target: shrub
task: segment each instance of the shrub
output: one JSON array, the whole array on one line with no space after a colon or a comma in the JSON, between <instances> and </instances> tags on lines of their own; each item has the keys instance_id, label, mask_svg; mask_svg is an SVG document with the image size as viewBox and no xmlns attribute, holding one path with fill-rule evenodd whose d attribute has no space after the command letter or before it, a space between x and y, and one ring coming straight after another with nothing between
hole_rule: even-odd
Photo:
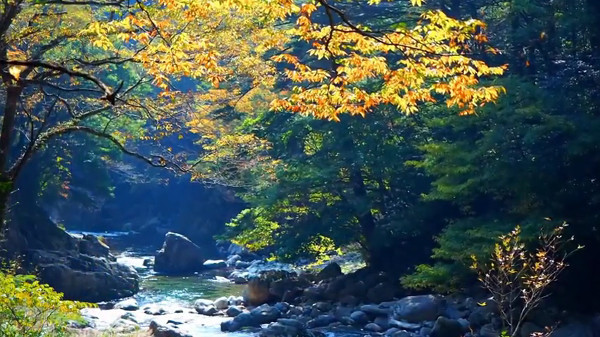
<instances>
[{"instance_id":1,"label":"shrub","mask_svg":"<svg viewBox=\"0 0 600 337\"><path fill-rule=\"evenodd\" d=\"M62 336L66 335L68 321L81 320L79 309L90 306L92 304L62 300L63 294L56 291L48 285L42 284L32 275L16 275L13 270L0 271L0 336L7 337L21 337Z\"/></svg>"},{"instance_id":2,"label":"shrub","mask_svg":"<svg viewBox=\"0 0 600 337\"><path fill-rule=\"evenodd\" d=\"M566 250L565 245L574 239L572 237L567 239L562 236L568 224L564 223L548 233L542 232L539 236L539 246L534 250L528 250L521 240L521 230L518 226L508 234L500 237L500 242L496 244L491 261L487 264L481 265L474 255L472 268L477 271L479 279L492 295L493 299L498 305L499 312L506 330L504 335L513 337L517 335L522 324L532 310L539 306L542 300L548 296L547 292L548 286L556 280L561 272L567 267L566 259L574 252L583 246L579 246L572 250Z\"/></svg>"}]
</instances>

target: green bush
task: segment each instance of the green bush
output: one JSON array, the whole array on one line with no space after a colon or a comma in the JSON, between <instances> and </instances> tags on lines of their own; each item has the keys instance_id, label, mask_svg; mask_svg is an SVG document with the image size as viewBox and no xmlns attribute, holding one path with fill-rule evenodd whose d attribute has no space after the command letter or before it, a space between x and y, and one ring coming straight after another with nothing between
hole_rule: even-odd
<instances>
[{"instance_id":1,"label":"green bush","mask_svg":"<svg viewBox=\"0 0 600 337\"><path fill-rule=\"evenodd\" d=\"M54 337L67 335L67 322L82 319L78 310L93 304L62 300L63 294L56 291L46 284L41 284L33 275L17 275L11 270L0 271L0 336L7 337L33 337L50 336Z\"/></svg>"}]
</instances>

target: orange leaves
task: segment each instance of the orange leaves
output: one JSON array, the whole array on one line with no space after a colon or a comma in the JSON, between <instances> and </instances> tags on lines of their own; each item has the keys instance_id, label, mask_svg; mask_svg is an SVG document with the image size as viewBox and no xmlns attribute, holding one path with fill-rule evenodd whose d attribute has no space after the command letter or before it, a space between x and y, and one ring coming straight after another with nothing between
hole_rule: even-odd
<instances>
[{"instance_id":1,"label":"orange leaves","mask_svg":"<svg viewBox=\"0 0 600 337\"><path fill-rule=\"evenodd\" d=\"M300 13L307 16L310 16L317 8L314 4L310 3L306 3L301 6L301 8Z\"/></svg>"},{"instance_id":2,"label":"orange leaves","mask_svg":"<svg viewBox=\"0 0 600 337\"><path fill-rule=\"evenodd\" d=\"M364 114L378 105L392 104L405 113L415 113L422 102L434 102L442 98L449 107L457 106L465 114L474 113L475 109L496 100L501 92L502 88L481 86L480 78L502 75L506 67L495 67L470 57L469 53L472 44L484 44L488 39L482 32L486 25L478 20L462 21L450 18L440 11L430 11L423 14L421 23L411 29L402 28L372 36L368 27L352 26L343 24L332 27L327 24L320 25L313 22L310 15L319 9L312 4L304 4L295 29L290 31L296 38L310 42L312 47L307 53L315 59L328 59L336 63L334 69L315 69L307 65L309 61L301 62L291 55L279 56L272 60L293 64L295 69L286 71L284 75L298 86L285 101L279 100L273 104L274 109L292 111L328 119L336 120L341 113ZM399 55L403 58L396 64L390 62L388 56L391 52ZM366 86L371 81L376 81L379 86ZM421 1L412 1L414 5L420 5ZM318 85L306 86L306 82Z\"/></svg>"}]
</instances>

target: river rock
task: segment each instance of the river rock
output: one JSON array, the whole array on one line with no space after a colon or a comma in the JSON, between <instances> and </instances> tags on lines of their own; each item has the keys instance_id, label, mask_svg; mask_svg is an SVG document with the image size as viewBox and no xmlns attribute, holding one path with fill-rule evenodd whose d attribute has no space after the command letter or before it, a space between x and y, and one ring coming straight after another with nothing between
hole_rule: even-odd
<instances>
[{"instance_id":1,"label":"river rock","mask_svg":"<svg viewBox=\"0 0 600 337\"><path fill-rule=\"evenodd\" d=\"M303 322L297 319L284 318L281 318L277 319L277 322L283 325L290 326L292 326L298 329L304 329L305 326Z\"/></svg>"},{"instance_id":2,"label":"river rock","mask_svg":"<svg viewBox=\"0 0 600 337\"><path fill-rule=\"evenodd\" d=\"M432 329L430 336L433 337L461 337L466 330L465 330L460 322L456 320L447 318L440 316L436 321Z\"/></svg>"},{"instance_id":3,"label":"river rock","mask_svg":"<svg viewBox=\"0 0 600 337\"><path fill-rule=\"evenodd\" d=\"M138 303L134 298L130 298L119 302L115 304L114 308L117 309L121 309L127 311L135 311L139 309L139 307Z\"/></svg>"},{"instance_id":4,"label":"river rock","mask_svg":"<svg viewBox=\"0 0 600 337\"><path fill-rule=\"evenodd\" d=\"M281 316L281 312L275 307L267 304L264 304L258 307L257 307L250 311L250 313L255 319L259 324L263 324L273 322Z\"/></svg>"},{"instance_id":5,"label":"river rock","mask_svg":"<svg viewBox=\"0 0 600 337\"><path fill-rule=\"evenodd\" d=\"M391 300L393 299L398 289L393 284L386 282L380 282L372 288L367 291L367 300L374 303L378 303Z\"/></svg>"},{"instance_id":6,"label":"river rock","mask_svg":"<svg viewBox=\"0 0 600 337\"><path fill-rule=\"evenodd\" d=\"M378 305L370 304L366 304L368 305L361 305L360 310L372 316L385 316L387 317L391 312L390 308L383 307Z\"/></svg>"},{"instance_id":7,"label":"river rock","mask_svg":"<svg viewBox=\"0 0 600 337\"><path fill-rule=\"evenodd\" d=\"M205 306L195 307L195 309L199 315L200 314L206 316L213 316L217 314L218 313L218 309L213 305L208 305L210 306Z\"/></svg>"},{"instance_id":8,"label":"river rock","mask_svg":"<svg viewBox=\"0 0 600 337\"><path fill-rule=\"evenodd\" d=\"M206 260L203 264L204 269L208 269L210 270L226 268L228 266L227 265L226 261L222 260Z\"/></svg>"},{"instance_id":9,"label":"river rock","mask_svg":"<svg viewBox=\"0 0 600 337\"><path fill-rule=\"evenodd\" d=\"M145 306L143 309L144 313L148 315L155 315L153 316L163 315L167 314L167 310L158 304L152 304Z\"/></svg>"},{"instance_id":10,"label":"river rock","mask_svg":"<svg viewBox=\"0 0 600 337\"><path fill-rule=\"evenodd\" d=\"M152 336L157 337L193 337L190 335L182 332L178 330L177 326L172 326L164 325L160 324L155 321L152 321L149 327L152 332Z\"/></svg>"},{"instance_id":11,"label":"river rock","mask_svg":"<svg viewBox=\"0 0 600 337\"><path fill-rule=\"evenodd\" d=\"M310 320L306 323L306 327L310 329L319 327L323 327L328 325L337 321L337 320L334 316L330 315L320 315L315 318Z\"/></svg>"},{"instance_id":12,"label":"river rock","mask_svg":"<svg viewBox=\"0 0 600 337\"><path fill-rule=\"evenodd\" d=\"M422 326L421 324L411 323L390 319L389 322L390 326L396 327L400 329L407 330L415 331L420 329Z\"/></svg>"},{"instance_id":13,"label":"river rock","mask_svg":"<svg viewBox=\"0 0 600 337\"><path fill-rule=\"evenodd\" d=\"M386 330L391 327L390 323L390 319L388 317L378 316L372 322L378 325L383 329L381 330Z\"/></svg>"},{"instance_id":14,"label":"river rock","mask_svg":"<svg viewBox=\"0 0 600 337\"><path fill-rule=\"evenodd\" d=\"M320 311L325 312L331 310L331 304L327 302L317 302L313 304L313 307Z\"/></svg>"},{"instance_id":15,"label":"river rock","mask_svg":"<svg viewBox=\"0 0 600 337\"><path fill-rule=\"evenodd\" d=\"M434 321L443 312L444 306L444 302L440 297L432 295L419 295L417 296L409 296L397 301L395 306L393 308L393 314L395 319L416 323L424 321Z\"/></svg>"},{"instance_id":16,"label":"river rock","mask_svg":"<svg viewBox=\"0 0 600 337\"><path fill-rule=\"evenodd\" d=\"M236 262L241 261L241 256L236 254L237 255L232 255L227 258L226 262L227 266L231 267L235 267Z\"/></svg>"},{"instance_id":17,"label":"river rock","mask_svg":"<svg viewBox=\"0 0 600 337\"><path fill-rule=\"evenodd\" d=\"M293 326L285 325L278 322L274 322L276 323L269 324L266 328L261 330L259 334L260 337L295 337L300 336L301 332L299 329Z\"/></svg>"},{"instance_id":18,"label":"river rock","mask_svg":"<svg viewBox=\"0 0 600 337\"><path fill-rule=\"evenodd\" d=\"M123 334L127 334L132 333L139 330L140 329L139 325L135 322L130 320L124 319L118 319L117 321L113 322L110 326L111 331L114 333Z\"/></svg>"},{"instance_id":19,"label":"river rock","mask_svg":"<svg viewBox=\"0 0 600 337\"><path fill-rule=\"evenodd\" d=\"M281 314L277 309L266 304L264 304L254 309L248 313L242 313L236 316L233 320L227 321L221 323L221 330L225 332L233 332L238 331L246 327L258 327L262 324L273 322L279 318Z\"/></svg>"},{"instance_id":20,"label":"river rock","mask_svg":"<svg viewBox=\"0 0 600 337\"><path fill-rule=\"evenodd\" d=\"M367 314L365 312L358 310L360 311L355 311L351 313L350 318L358 324L366 324L368 321L369 323L369 318Z\"/></svg>"},{"instance_id":21,"label":"river rock","mask_svg":"<svg viewBox=\"0 0 600 337\"><path fill-rule=\"evenodd\" d=\"M229 304L229 299L226 297L221 297L217 299L216 299L213 304L216 309L220 310L224 310L228 308Z\"/></svg>"},{"instance_id":22,"label":"river rock","mask_svg":"<svg viewBox=\"0 0 600 337\"><path fill-rule=\"evenodd\" d=\"M247 268L251 266L252 262L246 261L236 261L234 265L235 268L238 269L242 269Z\"/></svg>"},{"instance_id":23,"label":"river rock","mask_svg":"<svg viewBox=\"0 0 600 337\"><path fill-rule=\"evenodd\" d=\"M221 322L221 331L226 332L233 332L238 331L246 327L256 327L260 325L256 325L255 321L250 313L242 313L238 315L232 320Z\"/></svg>"},{"instance_id":24,"label":"river rock","mask_svg":"<svg viewBox=\"0 0 600 337\"><path fill-rule=\"evenodd\" d=\"M269 290L269 281L258 277L256 277L249 280L247 286L244 288L242 296L243 296L244 302L250 305L260 305L268 302L271 297Z\"/></svg>"},{"instance_id":25,"label":"river rock","mask_svg":"<svg viewBox=\"0 0 600 337\"><path fill-rule=\"evenodd\" d=\"M375 323L367 323L369 324L365 325L364 330L374 332L379 332L383 331L382 327Z\"/></svg>"},{"instance_id":26,"label":"river rock","mask_svg":"<svg viewBox=\"0 0 600 337\"><path fill-rule=\"evenodd\" d=\"M96 236L88 234L84 234L79 241L79 250L81 254L84 254L97 257L105 257L109 255L109 246L99 240Z\"/></svg>"},{"instance_id":27,"label":"river rock","mask_svg":"<svg viewBox=\"0 0 600 337\"><path fill-rule=\"evenodd\" d=\"M96 302L132 296L139 290L139 277L137 273L132 267L109 261L110 259L69 252L33 250L28 252L26 258L29 263L36 266L41 280L60 292L64 293L65 299Z\"/></svg>"},{"instance_id":28,"label":"river rock","mask_svg":"<svg viewBox=\"0 0 600 337\"><path fill-rule=\"evenodd\" d=\"M168 232L165 236L165 240L161 249L156 253L154 268L155 272L171 275L175 275L190 274L202 270L204 266L204 254L201 248L196 245L183 235L171 232Z\"/></svg>"},{"instance_id":29,"label":"river rock","mask_svg":"<svg viewBox=\"0 0 600 337\"><path fill-rule=\"evenodd\" d=\"M226 315L229 317L235 317L242 313L243 311L240 307L234 306L230 306L226 311Z\"/></svg>"},{"instance_id":30,"label":"river rock","mask_svg":"<svg viewBox=\"0 0 600 337\"><path fill-rule=\"evenodd\" d=\"M339 264L335 262L331 262L320 271L318 272L316 276L317 280L322 280L331 279L341 275L343 275Z\"/></svg>"}]
</instances>

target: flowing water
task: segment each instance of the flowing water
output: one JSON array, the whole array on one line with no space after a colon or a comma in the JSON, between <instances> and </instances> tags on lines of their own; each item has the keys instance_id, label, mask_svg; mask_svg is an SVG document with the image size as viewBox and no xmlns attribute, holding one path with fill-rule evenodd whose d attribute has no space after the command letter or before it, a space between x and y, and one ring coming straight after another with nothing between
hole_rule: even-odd
<instances>
[{"instance_id":1,"label":"flowing water","mask_svg":"<svg viewBox=\"0 0 600 337\"><path fill-rule=\"evenodd\" d=\"M224 333L220 331L220 323L230 318L223 317L210 317L196 314L193 308L194 301L198 299L215 299L222 296L240 296L244 287L230 282L226 279L204 274L188 276L167 276L155 274L151 268L144 266L144 260L152 260L157 247L152 247L136 244L140 241L126 232L117 232L101 233L69 231L74 234L90 234L103 237L111 247L111 253L116 256L118 262L134 267L140 275L140 291L134 297L142 310L129 313L139 322L141 327L147 327L152 319L161 324L165 324L170 320L182 322L178 329L195 337L253 337L257 334L244 332L236 333ZM94 309L84 309L84 315L88 317L95 317L93 321L98 331L112 328L114 323L127 312L119 309L106 310ZM144 314L143 309L147 305L182 309L182 312L156 316ZM362 333L337 331L339 332L325 332L326 337L361 337Z\"/></svg>"},{"instance_id":2,"label":"flowing water","mask_svg":"<svg viewBox=\"0 0 600 337\"><path fill-rule=\"evenodd\" d=\"M221 333L220 328L220 323L229 318L203 316L194 313L193 304L197 299L215 299L222 296L240 296L244 286L235 284L226 279L206 274L200 274L188 276L167 276L155 274L151 267L144 266L144 260L152 260L157 247L151 247L135 244L140 241L126 232L117 232L101 233L69 231L74 234L90 234L103 237L110 246L112 254L116 256L118 262L134 267L140 275L140 290L134 297L142 309L131 313L142 327L147 326L152 319L164 324L169 320L174 320L185 323L180 326L180 330L185 331L193 336L213 337L232 336L247 337L253 335L246 333ZM88 317L94 317L93 322L98 330L109 329L126 312L118 309L108 310L84 309L83 314ZM164 308L171 312L178 308L182 312L153 316L144 314L144 306L152 306Z\"/></svg>"}]
</instances>

